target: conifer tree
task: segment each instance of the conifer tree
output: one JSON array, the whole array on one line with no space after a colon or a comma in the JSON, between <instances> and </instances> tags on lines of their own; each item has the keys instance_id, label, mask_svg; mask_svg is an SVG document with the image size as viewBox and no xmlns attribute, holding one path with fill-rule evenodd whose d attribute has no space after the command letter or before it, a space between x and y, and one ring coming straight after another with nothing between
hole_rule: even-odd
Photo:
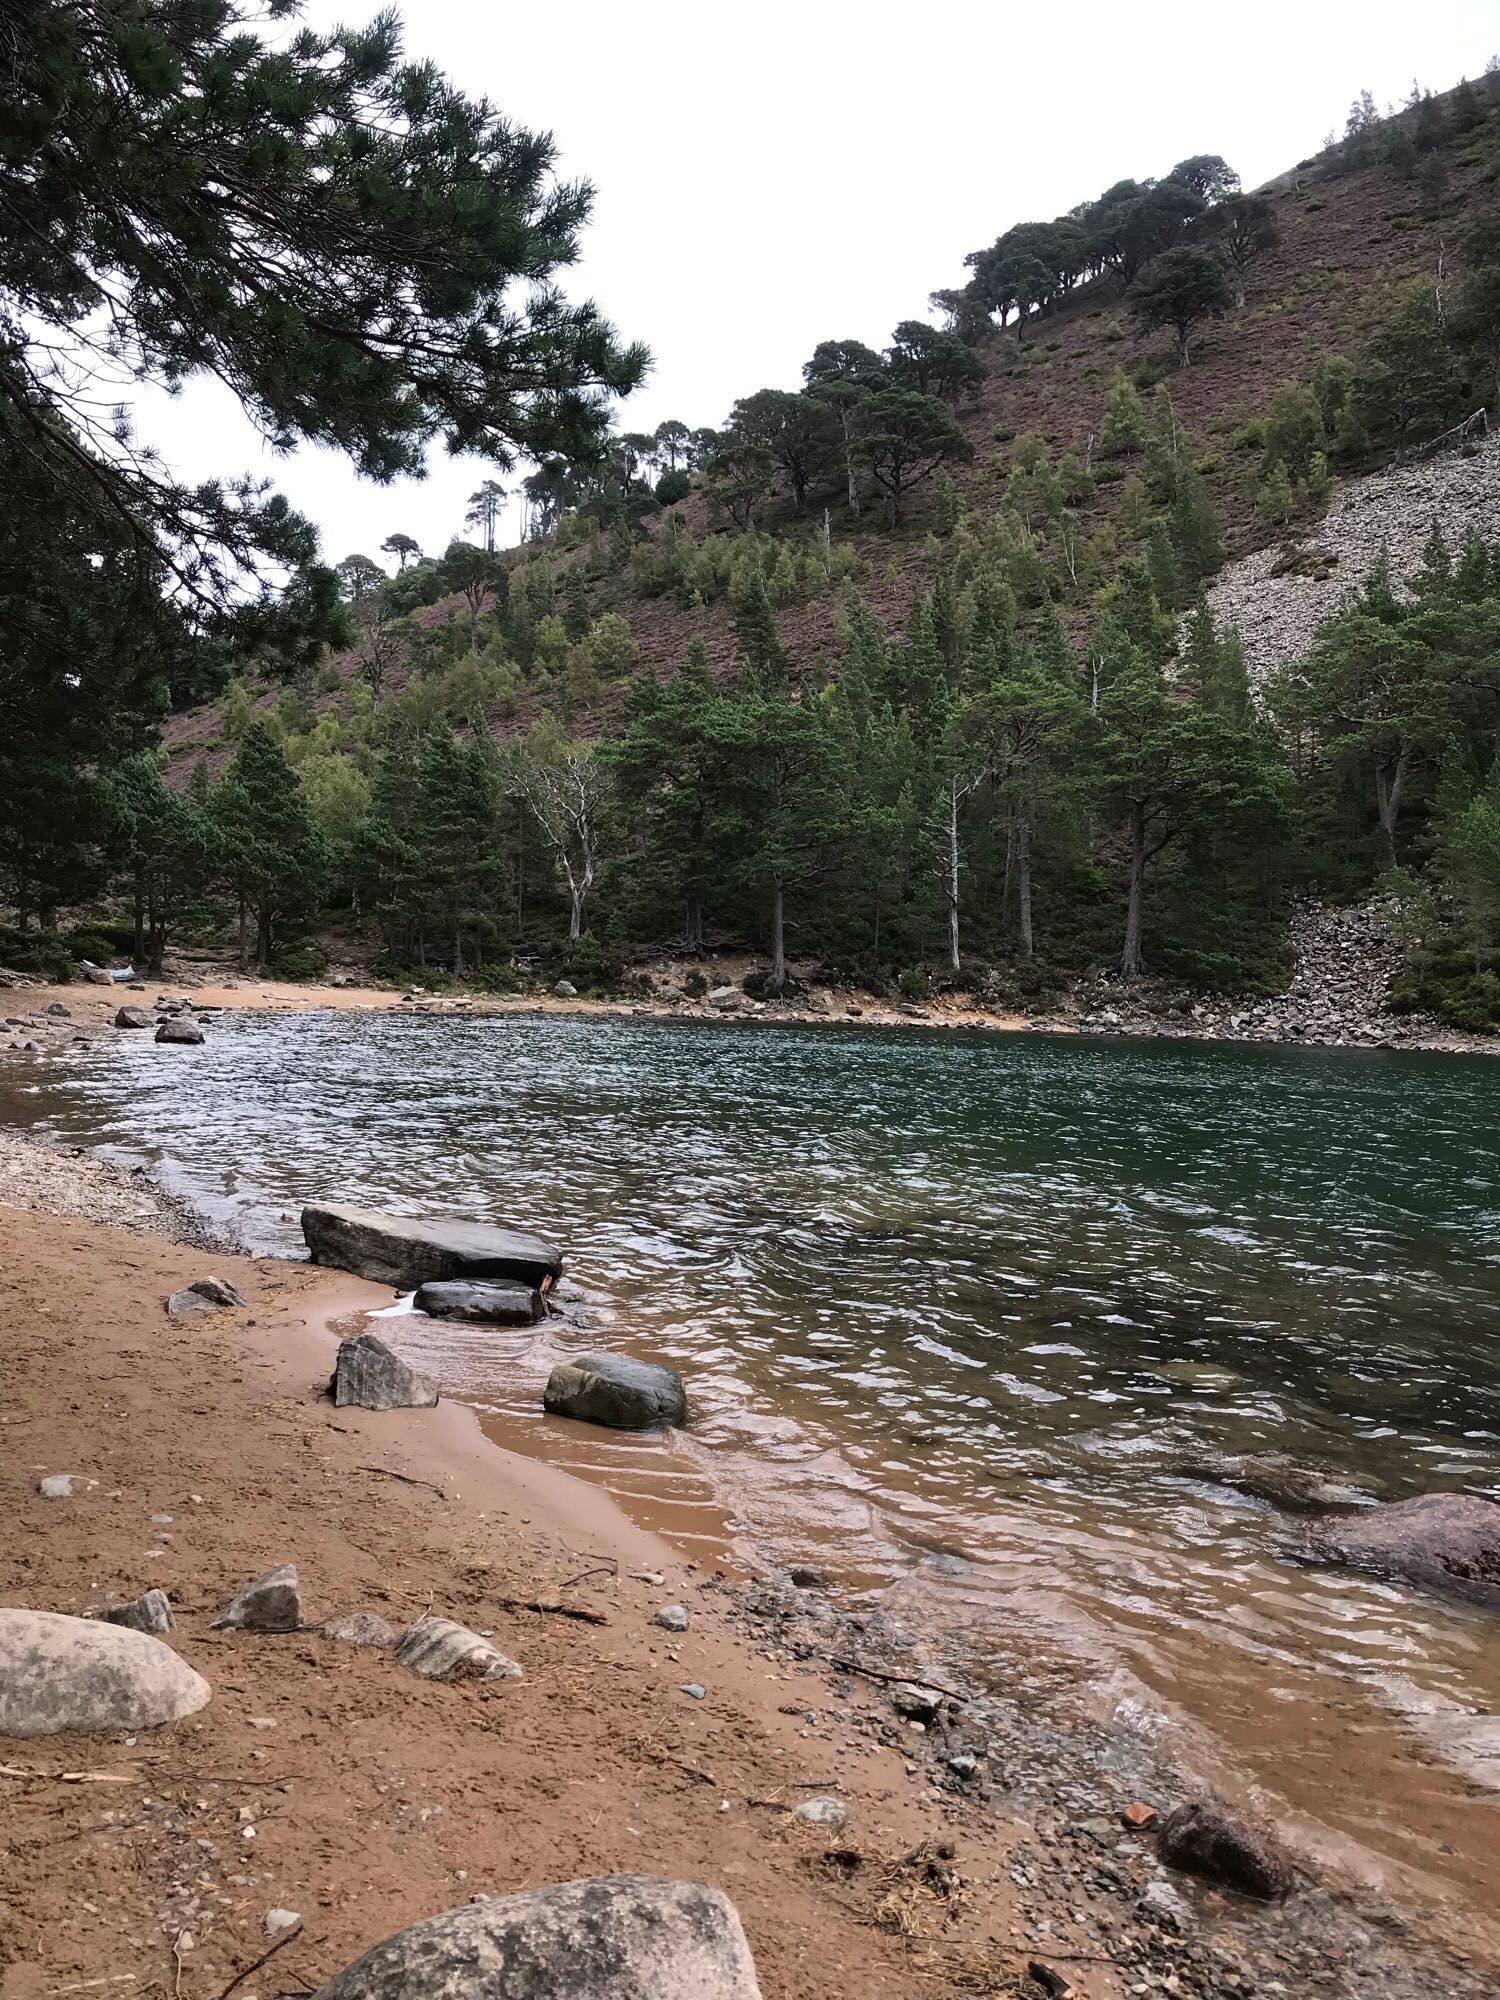
<instances>
[{"instance_id":1,"label":"conifer tree","mask_svg":"<svg viewBox=\"0 0 1500 2000\"><path fill-rule=\"evenodd\" d=\"M247 729L213 800L213 817L220 861L237 901L239 925L238 957L241 970L249 969L247 919L253 914L256 927L254 958L256 970L265 971L276 941L276 927L286 919L306 915L314 906L328 867L327 847L312 821L304 794L280 744L265 723L257 720Z\"/></svg>"}]
</instances>

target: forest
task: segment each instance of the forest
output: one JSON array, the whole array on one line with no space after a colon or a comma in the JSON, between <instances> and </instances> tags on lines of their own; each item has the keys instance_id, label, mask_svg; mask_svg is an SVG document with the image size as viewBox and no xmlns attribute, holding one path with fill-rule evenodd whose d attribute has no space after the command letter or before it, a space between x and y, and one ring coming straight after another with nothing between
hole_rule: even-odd
<instances>
[{"instance_id":1,"label":"forest","mask_svg":"<svg viewBox=\"0 0 1500 2000\"><path fill-rule=\"evenodd\" d=\"M315 977L332 935L361 938L383 969L512 990L539 973L611 991L650 953L750 949L771 997L816 971L918 996L941 985L1029 1003L1097 967L1223 991L1277 991L1293 899L1383 894L1412 954L1397 1000L1475 1029L1500 1023L1500 547L1433 538L1414 581L1377 571L1325 625L1306 659L1252 688L1236 632L1216 626L1203 594L1231 550L1305 530L1344 478L1434 447L1477 452L1500 385L1500 111L1491 77L1384 116L1362 98L1318 165L1327 187L1378 170L1442 222L1444 265L1390 297L1350 351L1329 351L1229 434L1193 432L1178 413L1206 331L1233 343L1279 235L1276 203L1212 155L1112 187L1063 218L1012 225L882 349L841 338L816 345L797 390L767 387L737 400L720 428L621 432L616 419L648 356L551 282L574 258L591 191L556 181L549 146L401 55L394 23L265 50L224 1L147 7L132 36L109 9L35 6L19 118L0 158L0 199L26 223L0 248L0 431L13 501L0 528L0 890L4 963L56 973L113 948L158 969L170 944L230 939L243 965ZM412 468L436 439L485 463L463 536L431 558L404 532L329 567L308 524L252 480L184 489L89 389L105 353L169 383L212 368L272 435L332 442L372 478ZM1049 324L1087 309L1104 358L1130 327L1159 343L1130 368L1111 361L1070 433L1007 430L981 479L971 414L987 380L1046 368ZM646 657L636 626L653 605L702 623L668 660ZM495 547L506 479L523 495L528 531L518 550ZM206 228L192 194L210 165L229 191ZM1225 460L1246 497L1245 520L1224 519ZM256 137L271 100L285 113L276 147ZM916 572L921 585L891 611L889 581ZM808 607L821 610L817 644L792 636ZM213 117L191 82L214 77Z\"/></svg>"}]
</instances>

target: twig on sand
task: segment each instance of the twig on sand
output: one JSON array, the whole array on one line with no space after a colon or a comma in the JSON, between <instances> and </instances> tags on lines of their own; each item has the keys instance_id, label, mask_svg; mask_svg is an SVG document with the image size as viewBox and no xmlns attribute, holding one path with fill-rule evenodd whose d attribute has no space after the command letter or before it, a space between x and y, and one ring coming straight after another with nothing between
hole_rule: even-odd
<instances>
[{"instance_id":1,"label":"twig on sand","mask_svg":"<svg viewBox=\"0 0 1500 2000\"><path fill-rule=\"evenodd\" d=\"M556 1599L522 1599L511 1597L500 1597L496 1601L499 1608L510 1612L523 1611L556 1615L600 1626L609 1625L608 1613L588 1607L568 1604Z\"/></svg>"},{"instance_id":2,"label":"twig on sand","mask_svg":"<svg viewBox=\"0 0 1500 2000\"><path fill-rule=\"evenodd\" d=\"M0 1776L25 1779L38 1779L70 1784L91 1783L131 1783L137 1781L137 1774L132 1772L70 1771L53 1772L34 1767L0 1765Z\"/></svg>"},{"instance_id":3,"label":"twig on sand","mask_svg":"<svg viewBox=\"0 0 1500 2000\"><path fill-rule=\"evenodd\" d=\"M919 1674L908 1674L886 1671L834 1656L827 1656L829 1666L889 1684L909 1684L929 1689L965 1705L969 1703L972 1698Z\"/></svg>"},{"instance_id":4,"label":"twig on sand","mask_svg":"<svg viewBox=\"0 0 1500 2000\"><path fill-rule=\"evenodd\" d=\"M558 1587L563 1591L574 1586L595 1575L606 1574L617 1579L619 1571L618 1559L610 1556L602 1556L594 1559L594 1566L566 1580Z\"/></svg>"},{"instance_id":5,"label":"twig on sand","mask_svg":"<svg viewBox=\"0 0 1500 2000\"><path fill-rule=\"evenodd\" d=\"M302 1936L302 1927L300 1923L279 1938L252 1964L236 1975L218 1995L216 2000L227 2000L244 1982L265 1965L286 1946Z\"/></svg>"},{"instance_id":6,"label":"twig on sand","mask_svg":"<svg viewBox=\"0 0 1500 2000\"><path fill-rule=\"evenodd\" d=\"M441 1498L447 1498L445 1489L429 1481L389 1468L371 1465L361 1465L355 1469L363 1472L387 1477L400 1482L426 1489L435 1493Z\"/></svg>"}]
</instances>

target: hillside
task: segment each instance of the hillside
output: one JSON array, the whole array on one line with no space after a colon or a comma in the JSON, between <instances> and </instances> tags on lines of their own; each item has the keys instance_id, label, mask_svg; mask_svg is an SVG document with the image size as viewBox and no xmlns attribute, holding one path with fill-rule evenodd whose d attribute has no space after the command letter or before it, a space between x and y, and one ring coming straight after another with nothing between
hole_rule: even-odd
<instances>
[{"instance_id":1,"label":"hillside","mask_svg":"<svg viewBox=\"0 0 1500 2000\"><path fill-rule=\"evenodd\" d=\"M1351 170L1337 154L1310 160L1267 185L1279 239L1248 274L1244 307L1207 326L1195 341L1191 367L1166 372L1167 337L1135 327L1115 277L1092 280L1032 323L1023 345L1010 330L992 332L975 347L985 371L977 393L956 402L954 413L973 450L973 462L949 469L960 503L982 522L1001 507L1016 437L1039 435L1057 458L1072 450L1091 463L1111 382L1121 372L1165 384L1176 419L1193 442L1231 562L1281 543L1284 529L1255 513L1261 453L1252 433L1283 384L1307 381L1325 356L1356 352L1390 319L1407 284L1440 271L1464 218L1493 197L1497 152L1493 114L1477 132L1447 146L1448 179L1439 205L1420 184L1383 162ZM930 587L946 555L932 534L936 512L931 486L918 489L910 520L898 531L851 517L836 491L818 496L805 517L773 502L757 524L797 545L814 543L822 531L822 501L830 505L832 534L861 600L899 637L915 598ZM638 594L623 575L602 573L598 544L568 550L554 538L509 557L514 572L550 554L559 575L583 567L592 608L624 617L647 668L670 671L697 637L716 672L729 673L735 660L734 619L727 597L694 608ZM832 588L777 607L777 632L796 671L836 648L841 591ZM214 771L224 762L221 708L216 704L173 718L165 735L180 777L203 754ZM1121 521L1127 481L1100 486L1077 511L1088 533ZM525 685L491 724L497 739L531 727L545 701ZM696 490L676 510L695 544L729 528ZM317 711L345 714L360 655L351 650L330 661L341 687L314 696ZM464 600L449 595L413 614L425 632L466 619ZM1472 478L1471 523L1493 534L1500 525L1500 509ZM644 544L660 543L668 514L648 515L638 531ZM607 689L598 713L579 718L580 733L592 735L611 706ZM400 693L411 662L393 670L388 691ZM1378 492L1401 491L1406 476L1398 470ZM1411 488L1418 513L1426 490L1420 477ZM275 687L257 696L265 710L275 705ZM1336 598L1352 579L1347 566L1337 578ZM1237 594L1231 602L1253 620L1254 610ZM1488 78L1491 113L1500 96Z\"/></svg>"}]
</instances>

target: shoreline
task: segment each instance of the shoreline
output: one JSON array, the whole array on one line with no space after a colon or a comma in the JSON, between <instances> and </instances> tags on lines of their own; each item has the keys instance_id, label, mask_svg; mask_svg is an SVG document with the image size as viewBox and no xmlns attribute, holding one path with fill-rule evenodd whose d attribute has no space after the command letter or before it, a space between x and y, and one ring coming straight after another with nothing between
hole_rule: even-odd
<instances>
[{"instance_id":1,"label":"shoreline","mask_svg":"<svg viewBox=\"0 0 1500 2000\"><path fill-rule=\"evenodd\" d=\"M286 1259L218 1253L213 1257L250 1295L250 1311L170 1324L171 1346L128 1347L133 1376L157 1370L156 1395L228 1366L237 1384L269 1372L278 1438L272 1485L299 1477L298 1458L317 1461L323 1492L301 1495L294 1548L273 1539L227 1563L223 1555L184 1584L170 1573L176 1548L121 1552L114 1595L162 1583L183 1608L183 1651L212 1679L226 1641L202 1630L213 1608L252 1573L298 1554L319 1616L389 1602L389 1572L410 1566L412 1547L423 1549L426 1599L402 1604L404 1616L430 1607L487 1629L528 1668L539 1650L560 1675L577 1675L580 1657L602 1647L592 1671L649 1678L650 1736L665 1705L679 1730L673 1758L650 1755L634 1773L635 1794L675 1813L683 1795L712 1791L715 1812L686 1872L714 1879L740 1904L768 1994L827 1994L827 1984L806 1985L780 1949L789 1859L795 1862L795 1900L812 1896L800 1958L814 1929L850 1921L858 1932L860 1975L847 1992L903 1993L919 1967L924 1991L957 1993L1004 1968L1025 1993L1024 1964L1034 1957L1066 1973L1082 2000L1161 1990L1217 1996L1263 1989L1277 1973L1325 1977L1331 1939L1343 1966L1362 1965L1367 1982L1346 1990L1401 1999L1438 1989L1456 1996L1488 1992L1466 1956L1441 1949L1442 1906L1435 1931L1414 1925L1410 1948L1379 1940L1371 1894L1308 1887L1281 1913L1238 1907L1161 1869L1120 1823L1121 1806L1137 1795L1163 1808L1201 1787L1140 1744L1122 1760L1120 1731L1075 1711L1028 1715L1023 1705L980 1694L919 1730L892 1711L889 1682L903 1673L930 1672L943 1683L946 1664L879 1611L854 1614L820 1591L795 1590L782 1575L741 1580L725 1568L687 1561L592 1484L487 1439L474 1409L457 1402L379 1417L338 1411L322 1396L338 1322L390 1300L388 1290ZM128 1288L135 1324L122 1337L138 1339L142 1314L159 1329L165 1288L204 1272L204 1251L87 1217L64 1220L41 1208L0 1210L0 1265L22 1270L41 1251L55 1263L57 1285L75 1308L100 1257L146 1280ZM62 1541L73 1511L26 1495L24 1483L13 1496L28 1558L6 1596L64 1611L82 1606ZM430 1755L471 1756L470 1729L486 1725L463 1689L427 1690L381 1658L376 1710L420 1698L424 1713L443 1711ZM329 1581L324 1534L349 1540L348 1493L363 1479L359 1518L386 1550L362 1605L341 1601ZM479 1617L473 1610L504 1572L502 1602L548 1601L594 1555L605 1561L575 1594L610 1619L610 1637L546 1614ZM302 1663L314 1667L313 1683L283 1696L309 1718L328 1675L343 1689L367 1659L317 1639ZM834 1837L797 1827L786 1808L814 1786L849 1805L849 1826ZM171 1453L205 1453L226 1413L213 1404L173 1413ZM433 1512L486 1543L482 1561L444 1569L433 1551ZM550 1878L637 1864L638 1804L611 1858L557 1861ZM11 1137L7 1140L97 1180L119 1179L138 1195L141 1175ZM12 1464L31 1457L38 1423L9 1393L0 1396ZM691 1635L676 1641L649 1624L653 1604L675 1598L691 1605ZM84 1399L98 1392L96 1355L82 1332L64 1337ZM966 1892L954 1895L923 1874L938 1838L955 1840L959 1856L938 1877L963 1876ZM253 1531L267 1466L232 1498L240 1538ZM350 1943L349 1956L396 1926L385 1896ZM251 1938L224 1925L224 1980L251 1956ZM267 1647L266 1668L285 1642L236 1639L236 1679L249 1687L250 1646ZM246 1471L233 1444L210 1453L220 1488ZM402 1921L464 1899L450 1887L446 1903L425 1880L426 1902L401 1900ZM71 1379L53 1347L44 1376L49 1398L66 1397ZM587 1711L594 1725L611 1729L614 1703L595 1688ZM265 1901L301 1908L307 1892L280 1879ZM888 1934L892 1896L917 1920L917 1932ZM91 1532L87 1565L94 1586L110 1538ZM684 1674L708 1684L710 1699L700 1708L679 1693ZM121 1442L97 1424L87 1429L89 1451L112 1453ZM495 1891L548 1878L532 1869L533 1840L518 1878L495 1883ZM102 1962L86 1956L46 1968L89 1976ZM926 1852L915 1879L904 1879L895 1857ZM504 1553L496 1557L486 1521L506 1521ZM105 1750L95 1739L69 1759L98 1765ZM598 1782L591 1763L567 1781L580 1789ZM45 1471L64 1469L56 1447L34 1462ZM838 1658L869 1664L870 1677L838 1670ZM858 1861L827 1863L830 1838ZM261 1760L244 1739L225 1758ZM717 1729L720 1708L732 1693L734 1719ZM612 1815L596 1794L594 1830ZM217 1701L193 1730L216 1727ZM323 1957L316 1968L325 1977L344 1959ZM56 1333L51 1304L39 1331ZM188 1982L184 2000L209 2000ZM8 1427L21 1420L28 1447ZM80 1864L94 1841L75 1845ZM727 1820L736 1838L719 1842Z\"/></svg>"}]
</instances>

